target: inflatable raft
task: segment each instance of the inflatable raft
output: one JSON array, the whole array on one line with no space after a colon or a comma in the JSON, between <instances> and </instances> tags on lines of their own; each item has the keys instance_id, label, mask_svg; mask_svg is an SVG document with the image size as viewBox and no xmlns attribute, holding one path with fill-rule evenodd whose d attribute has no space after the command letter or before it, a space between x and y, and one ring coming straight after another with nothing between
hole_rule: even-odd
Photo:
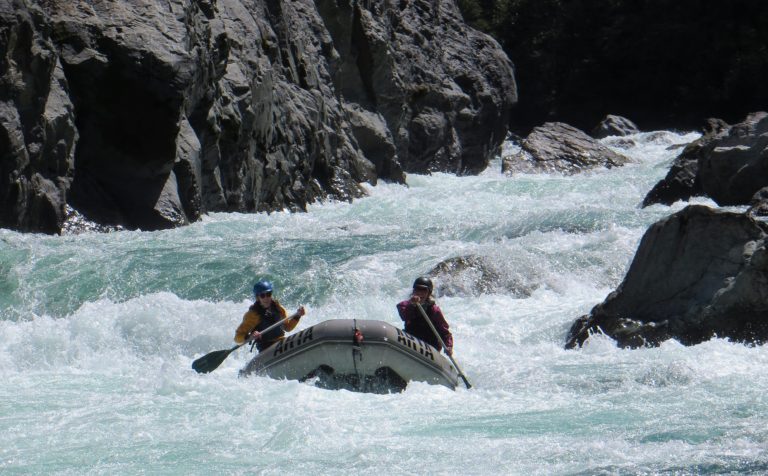
<instances>
[{"instance_id":1,"label":"inflatable raft","mask_svg":"<svg viewBox=\"0 0 768 476\"><path fill-rule=\"evenodd\" d=\"M311 381L319 387L377 393L384 393L404 390L410 380L442 385L455 390L458 380L458 373L447 358L430 345L415 337L383 321L354 319L337 319L325 321L291 335L258 354L240 371L240 375L266 375L272 378Z\"/></svg>"}]
</instances>

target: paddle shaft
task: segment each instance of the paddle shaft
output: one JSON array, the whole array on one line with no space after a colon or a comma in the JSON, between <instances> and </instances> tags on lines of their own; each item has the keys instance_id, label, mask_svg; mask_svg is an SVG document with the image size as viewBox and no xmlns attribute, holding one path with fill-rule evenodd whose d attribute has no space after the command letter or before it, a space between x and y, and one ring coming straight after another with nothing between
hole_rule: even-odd
<instances>
[{"instance_id":1,"label":"paddle shaft","mask_svg":"<svg viewBox=\"0 0 768 476\"><path fill-rule=\"evenodd\" d=\"M260 334L264 334L283 324L285 322L290 319L297 317L297 314L294 314L283 319L269 326L265 329L261 331L260 332L259 330ZM238 347L246 344L247 342L247 341L239 345ZM257 329L254 328L251 332L252 332Z\"/></svg>"},{"instance_id":2,"label":"paddle shaft","mask_svg":"<svg viewBox=\"0 0 768 476\"><path fill-rule=\"evenodd\" d=\"M272 330L281 325L289 319L296 317L296 313L283 319L269 326L265 329L260 331L260 334L264 334ZM232 348L230 351L231 352L239 348L248 343L247 340L242 343ZM251 333L257 329L253 328L246 336L247 337Z\"/></svg>"},{"instance_id":3,"label":"paddle shaft","mask_svg":"<svg viewBox=\"0 0 768 476\"><path fill-rule=\"evenodd\" d=\"M241 344L235 346L227 350L214 351L194 361L192 367L199 373L207 373L214 370L227 358L229 354L248 343L246 341ZM269 326L260 332L260 333L264 334L281 325L289 319L296 317L296 314L285 318ZM249 334L255 330L254 328Z\"/></svg>"},{"instance_id":4,"label":"paddle shaft","mask_svg":"<svg viewBox=\"0 0 768 476\"><path fill-rule=\"evenodd\" d=\"M423 308L420 303L415 303L416 306L425 320L444 349L447 348L442 338L435 327ZM454 359L450 354L446 353L446 354L458 372L465 384L467 389L472 387L465 375L458 365Z\"/></svg>"}]
</instances>

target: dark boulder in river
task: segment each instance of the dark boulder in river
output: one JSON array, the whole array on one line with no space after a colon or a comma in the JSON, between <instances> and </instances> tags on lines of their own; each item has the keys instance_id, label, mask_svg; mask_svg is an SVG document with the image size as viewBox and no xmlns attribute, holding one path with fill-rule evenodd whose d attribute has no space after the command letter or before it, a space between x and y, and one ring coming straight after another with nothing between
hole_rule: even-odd
<instances>
[{"instance_id":1,"label":"dark boulder in river","mask_svg":"<svg viewBox=\"0 0 768 476\"><path fill-rule=\"evenodd\" d=\"M568 332L566 348L581 346L592 333L603 333L611 337L622 347L654 346L669 338L690 346L715 337L757 344L768 342L768 224L754 219L746 214L715 210L701 205L692 205L652 225L643 236L636 254L621 285L587 315L578 319Z\"/></svg>"},{"instance_id":2,"label":"dark boulder in river","mask_svg":"<svg viewBox=\"0 0 768 476\"><path fill-rule=\"evenodd\" d=\"M308 203L327 198L349 200L364 194L361 183L404 182L406 172L442 171L463 174L480 172L496 154L507 132L510 110L518 99L512 63L492 38L466 26L454 1L253 0L185 0L130 2L3 0L0 7L0 227L57 234L63 227L67 204L99 224L151 230L183 225L210 211L254 212L305 208Z\"/></svg>"},{"instance_id":3,"label":"dark boulder in river","mask_svg":"<svg viewBox=\"0 0 768 476\"><path fill-rule=\"evenodd\" d=\"M565 123L550 122L534 128L531 132L520 144L520 151L502 158L502 170L505 174L524 173L551 173L574 174L587 170L601 167L610 168L623 165L630 160L626 157L615 152L580 130Z\"/></svg>"},{"instance_id":4,"label":"dark boulder in river","mask_svg":"<svg viewBox=\"0 0 768 476\"><path fill-rule=\"evenodd\" d=\"M599 139L611 136L624 136L641 132L631 120L621 116L608 114L593 130L591 134L594 138Z\"/></svg>"},{"instance_id":5,"label":"dark boulder in river","mask_svg":"<svg viewBox=\"0 0 768 476\"><path fill-rule=\"evenodd\" d=\"M750 204L758 191L768 185L768 112L758 112L749 115L743 122L732 126L713 120L701 138L688 145L675 160L666 177L654 186L644 199L643 206L658 204L668 205L680 200L687 200L694 196L706 196L712 198L717 204L722 206Z\"/></svg>"}]
</instances>

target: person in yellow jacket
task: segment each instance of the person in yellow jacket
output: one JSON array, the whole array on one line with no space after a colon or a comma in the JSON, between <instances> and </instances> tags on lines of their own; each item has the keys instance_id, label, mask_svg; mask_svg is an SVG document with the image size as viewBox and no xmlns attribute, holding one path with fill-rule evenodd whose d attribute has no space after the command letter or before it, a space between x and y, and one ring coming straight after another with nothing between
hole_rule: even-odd
<instances>
[{"instance_id":1,"label":"person in yellow jacket","mask_svg":"<svg viewBox=\"0 0 768 476\"><path fill-rule=\"evenodd\" d=\"M285 331L290 331L294 329L305 312L303 305L281 326L275 328L264 334L261 331L287 317L287 312L272 295L273 287L271 282L262 279L255 284L253 289L256 299L254 303L244 315L241 323L236 330L234 341L239 344L255 341L259 353L276 342L284 339Z\"/></svg>"}]
</instances>

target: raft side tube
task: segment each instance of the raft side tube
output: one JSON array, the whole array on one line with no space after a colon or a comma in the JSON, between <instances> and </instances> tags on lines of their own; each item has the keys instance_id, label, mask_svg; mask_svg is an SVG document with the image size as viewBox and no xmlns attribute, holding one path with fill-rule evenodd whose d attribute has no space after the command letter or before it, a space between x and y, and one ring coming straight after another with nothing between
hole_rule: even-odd
<instances>
[{"instance_id":1,"label":"raft side tube","mask_svg":"<svg viewBox=\"0 0 768 476\"><path fill-rule=\"evenodd\" d=\"M336 319L322 322L292 335L261 352L240 372L241 377L253 374L266 375L277 379L306 380L317 375L332 375L331 381L360 382L383 381L392 383L396 390L401 391L402 382L417 381L443 385L455 390L458 380L458 373L449 360L428 344L383 321L354 319ZM360 342L355 340L356 329L364 336Z\"/></svg>"}]
</instances>

